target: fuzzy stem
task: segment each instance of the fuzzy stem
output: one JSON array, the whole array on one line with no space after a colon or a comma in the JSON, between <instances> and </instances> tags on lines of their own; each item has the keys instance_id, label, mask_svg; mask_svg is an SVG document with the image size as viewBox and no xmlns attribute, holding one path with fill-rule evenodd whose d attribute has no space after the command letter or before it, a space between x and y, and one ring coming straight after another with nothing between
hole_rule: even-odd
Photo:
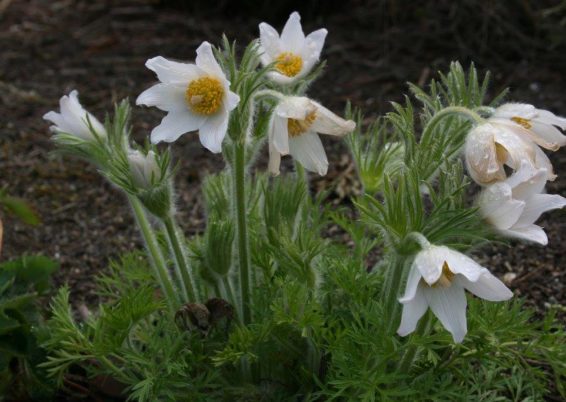
<instances>
[{"instance_id":1,"label":"fuzzy stem","mask_svg":"<svg viewBox=\"0 0 566 402\"><path fill-rule=\"evenodd\" d=\"M235 208L237 228L238 259L239 263L240 295L242 318L244 324L249 323L251 319L250 306L251 299L250 292L250 268L249 249L247 227L247 210L245 192L245 177L246 173L245 148L245 143L236 141L234 143L234 151L235 157L233 169L233 183L236 203Z\"/></svg>"},{"instance_id":2,"label":"fuzzy stem","mask_svg":"<svg viewBox=\"0 0 566 402\"><path fill-rule=\"evenodd\" d=\"M167 299L169 306L173 312L180 303L173 287L169 276L164 258L154 233L148 221L141 203L135 196L127 196L132 207L136 221L141 232L149 254L151 265L153 268L155 277L158 279L162 291Z\"/></svg>"},{"instance_id":3,"label":"fuzzy stem","mask_svg":"<svg viewBox=\"0 0 566 402\"><path fill-rule=\"evenodd\" d=\"M398 367L400 373L408 373L414 361L418 354L419 350L418 345L412 344L408 348L400 362ZM429 311L418 324L414 334L421 336L427 333L430 329L430 325L432 322L431 315Z\"/></svg>"},{"instance_id":4,"label":"fuzzy stem","mask_svg":"<svg viewBox=\"0 0 566 402\"><path fill-rule=\"evenodd\" d=\"M181 278L186 294L187 300L190 302L195 302L197 301L190 270L190 267L187 260L186 255L183 249L183 243L180 238L179 232L171 216L171 214L163 219L163 224L165 225L166 231L175 259Z\"/></svg>"},{"instance_id":5,"label":"fuzzy stem","mask_svg":"<svg viewBox=\"0 0 566 402\"><path fill-rule=\"evenodd\" d=\"M393 332L401 306L397 299L403 276L404 267L406 259L403 256L395 255L394 260L389 266L387 271L383 290L384 310L387 317L387 332L388 334Z\"/></svg>"}]
</instances>

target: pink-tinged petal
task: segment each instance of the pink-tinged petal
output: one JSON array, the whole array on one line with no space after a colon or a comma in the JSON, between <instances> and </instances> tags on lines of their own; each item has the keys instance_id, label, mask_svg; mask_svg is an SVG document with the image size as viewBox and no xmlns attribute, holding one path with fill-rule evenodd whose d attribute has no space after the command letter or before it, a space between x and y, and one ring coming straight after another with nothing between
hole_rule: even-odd
<instances>
[{"instance_id":1,"label":"pink-tinged petal","mask_svg":"<svg viewBox=\"0 0 566 402\"><path fill-rule=\"evenodd\" d=\"M318 173L319 175L323 176L327 173L328 165L328 161L321 141L317 134L310 132L305 133L289 139L289 153L307 170Z\"/></svg>"},{"instance_id":2,"label":"pink-tinged petal","mask_svg":"<svg viewBox=\"0 0 566 402\"><path fill-rule=\"evenodd\" d=\"M207 73L217 76L219 78L225 79L225 75L217 61L214 56L212 49L211 44L205 41L201 44L197 50L196 65Z\"/></svg>"},{"instance_id":3,"label":"pink-tinged petal","mask_svg":"<svg viewBox=\"0 0 566 402\"><path fill-rule=\"evenodd\" d=\"M512 189L506 182L499 182L488 187L480 194L479 201L480 213L487 221L498 229L508 229L514 225L519 219L525 207L525 202L520 200L516 200L512 198Z\"/></svg>"},{"instance_id":4,"label":"pink-tinged petal","mask_svg":"<svg viewBox=\"0 0 566 402\"><path fill-rule=\"evenodd\" d=\"M545 246L548 244L548 239L546 234L542 228L538 226L533 224L534 225L525 226L516 228L514 227L508 230L501 231L501 233L509 237L531 241L539 244Z\"/></svg>"},{"instance_id":5,"label":"pink-tinged petal","mask_svg":"<svg viewBox=\"0 0 566 402\"><path fill-rule=\"evenodd\" d=\"M523 212L515 227L529 226L535 222L543 213L552 210L562 208L566 206L566 198L559 195L541 194L535 194L527 200L527 203Z\"/></svg>"},{"instance_id":6,"label":"pink-tinged petal","mask_svg":"<svg viewBox=\"0 0 566 402\"><path fill-rule=\"evenodd\" d=\"M275 149L271 143L269 145L269 154L268 171L274 176L278 176L280 173L281 154Z\"/></svg>"},{"instance_id":7,"label":"pink-tinged petal","mask_svg":"<svg viewBox=\"0 0 566 402\"><path fill-rule=\"evenodd\" d=\"M222 150L222 143L227 131L229 116L228 112L225 110L219 110L215 115L207 117L207 118L199 129L199 138L203 146L214 153L220 153Z\"/></svg>"},{"instance_id":8,"label":"pink-tinged petal","mask_svg":"<svg viewBox=\"0 0 566 402\"><path fill-rule=\"evenodd\" d=\"M414 331L420 318L424 315L428 308L428 304L421 288L419 288L416 292L413 300L403 303L401 322L397 332L401 336L406 336Z\"/></svg>"},{"instance_id":9,"label":"pink-tinged petal","mask_svg":"<svg viewBox=\"0 0 566 402\"><path fill-rule=\"evenodd\" d=\"M311 102L316 106L316 118L311 127L312 130L319 133L338 136L342 136L350 133L356 128L356 123L351 120L346 120L338 116L323 106L315 102Z\"/></svg>"},{"instance_id":10,"label":"pink-tinged petal","mask_svg":"<svg viewBox=\"0 0 566 402\"><path fill-rule=\"evenodd\" d=\"M407 280L406 285L405 294L398 301L404 304L410 302L415 298L417 291L418 286L422 278L419 270L414 263L411 267Z\"/></svg>"},{"instance_id":11,"label":"pink-tinged petal","mask_svg":"<svg viewBox=\"0 0 566 402\"><path fill-rule=\"evenodd\" d=\"M547 124L556 126L564 130L566 129L566 118L558 116L551 112L546 110L537 109L537 116L534 120Z\"/></svg>"},{"instance_id":12,"label":"pink-tinged petal","mask_svg":"<svg viewBox=\"0 0 566 402\"><path fill-rule=\"evenodd\" d=\"M474 281L464 277L456 277L452 286L462 286L476 296L489 301L502 301L510 299L513 295L512 293L503 282L487 271L485 271Z\"/></svg>"},{"instance_id":13,"label":"pink-tinged petal","mask_svg":"<svg viewBox=\"0 0 566 402\"><path fill-rule=\"evenodd\" d=\"M282 50L297 53L302 49L305 41L305 35L304 35L300 21L300 16L297 12L293 12L290 16L283 29L280 37L281 41Z\"/></svg>"},{"instance_id":14,"label":"pink-tinged petal","mask_svg":"<svg viewBox=\"0 0 566 402\"><path fill-rule=\"evenodd\" d=\"M289 145L288 124L288 120L284 118L274 115L271 120L270 141L270 145L280 154L285 155L289 154Z\"/></svg>"},{"instance_id":15,"label":"pink-tinged petal","mask_svg":"<svg viewBox=\"0 0 566 402\"><path fill-rule=\"evenodd\" d=\"M278 32L270 25L266 23L262 23L259 25L260 37L260 45L261 47L260 52L263 52L262 58L262 62L265 65L269 64L282 52L280 38Z\"/></svg>"},{"instance_id":16,"label":"pink-tinged petal","mask_svg":"<svg viewBox=\"0 0 566 402\"><path fill-rule=\"evenodd\" d=\"M164 84L160 83L153 86L141 93L136 100L137 105L155 106L162 110L170 112L175 111L181 112L188 108L188 105L185 98L186 87L182 85Z\"/></svg>"},{"instance_id":17,"label":"pink-tinged petal","mask_svg":"<svg viewBox=\"0 0 566 402\"><path fill-rule=\"evenodd\" d=\"M433 312L447 330L452 334L453 338L456 343L461 343L467 332L466 310L467 304L465 293L463 287L453 285L449 287L441 287L431 288L423 287L423 291L428 304Z\"/></svg>"},{"instance_id":18,"label":"pink-tinged petal","mask_svg":"<svg viewBox=\"0 0 566 402\"><path fill-rule=\"evenodd\" d=\"M194 114L193 114L188 109L182 112L171 112L164 117L160 125L156 126L151 133L151 142L155 144L162 141L169 142L174 142L182 135L188 132L197 130L205 121L206 117Z\"/></svg>"},{"instance_id":19,"label":"pink-tinged petal","mask_svg":"<svg viewBox=\"0 0 566 402\"><path fill-rule=\"evenodd\" d=\"M188 85L189 82L201 76L204 72L195 65L191 64L172 61L160 56L147 60L145 65L149 69L155 72L159 80L164 83L171 84L183 84Z\"/></svg>"}]
</instances>

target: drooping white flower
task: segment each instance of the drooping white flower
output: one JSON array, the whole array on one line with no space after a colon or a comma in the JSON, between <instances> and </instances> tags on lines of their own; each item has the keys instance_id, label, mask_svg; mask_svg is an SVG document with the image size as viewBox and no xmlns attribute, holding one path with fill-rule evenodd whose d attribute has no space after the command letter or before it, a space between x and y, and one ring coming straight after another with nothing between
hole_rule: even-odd
<instances>
[{"instance_id":1,"label":"drooping white flower","mask_svg":"<svg viewBox=\"0 0 566 402\"><path fill-rule=\"evenodd\" d=\"M344 120L316 102L305 97L285 97L276 107L270 124L269 139L269 170L273 175L278 175L282 155L290 154L307 170L316 172L320 175L325 175L328 168L328 161L321 141L317 133L340 136L350 133L355 129L356 123L350 120Z\"/></svg>"},{"instance_id":2,"label":"drooping white flower","mask_svg":"<svg viewBox=\"0 0 566 402\"><path fill-rule=\"evenodd\" d=\"M74 90L60 98L60 113L52 111L45 114L42 118L55 124L50 127L51 131L69 134L73 135L87 141L94 140L95 138L91 129L100 137L106 137L107 134L103 124L91 114L83 108L78 99L78 92Z\"/></svg>"},{"instance_id":3,"label":"drooping white flower","mask_svg":"<svg viewBox=\"0 0 566 402\"><path fill-rule=\"evenodd\" d=\"M266 23L259 24L260 36L260 47L261 61L263 65L268 65L275 62L275 71L269 73L269 77L276 82L283 84L291 83L309 73L314 65L319 59L320 55L327 33L327 29L320 29L313 32L305 37L300 21L300 16L297 12L293 12L286 23L280 36L274 28Z\"/></svg>"},{"instance_id":4,"label":"drooping white flower","mask_svg":"<svg viewBox=\"0 0 566 402\"><path fill-rule=\"evenodd\" d=\"M138 150L130 150L127 156L133 181L139 187L145 189L150 188L155 183L159 181L161 177L161 170L157 162L155 153L151 150L145 155Z\"/></svg>"},{"instance_id":5,"label":"drooping white flower","mask_svg":"<svg viewBox=\"0 0 566 402\"><path fill-rule=\"evenodd\" d=\"M530 240L543 245L548 243L547 235L542 228L534 223L545 211L566 207L566 198L559 195L542 194L546 183L547 173L545 169L535 169L527 162L523 162L520 169L504 181L492 184L483 190L478 200L481 215L503 235L515 238Z\"/></svg>"},{"instance_id":6,"label":"drooping white flower","mask_svg":"<svg viewBox=\"0 0 566 402\"><path fill-rule=\"evenodd\" d=\"M512 292L498 279L487 270L472 259L461 253L444 246L437 246L431 245L418 253L411 267L407 282L405 294L399 300L403 305L401 323L397 333L401 336L406 336L414 331L419 320L425 313L429 307L443 325L452 335L455 342L460 343L467 332L466 308L467 304L465 289L483 299L491 301L499 301L506 300L512 297Z\"/></svg>"},{"instance_id":7,"label":"drooping white flower","mask_svg":"<svg viewBox=\"0 0 566 402\"><path fill-rule=\"evenodd\" d=\"M562 134L558 128L566 129L566 119L555 115L548 111L537 109L533 105L508 103L498 107L484 125L480 124L470 131L467 137L465 148L466 163L469 174L478 184L485 185L505 179L504 164L515 170L519 169L523 161L527 161L536 169L547 169L547 180L553 180L557 177L553 172L552 164L540 147L555 151L560 147L566 145L566 136Z\"/></svg>"},{"instance_id":8,"label":"drooping white flower","mask_svg":"<svg viewBox=\"0 0 566 402\"><path fill-rule=\"evenodd\" d=\"M239 103L239 96L235 93L230 91L230 83L214 57L211 46L208 42L203 42L197 50L196 64L181 63L168 60L160 56L148 60L145 65L156 73L160 82L139 95L136 101L138 105L156 106L160 109L168 112L160 124L152 130L151 137L152 143L176 141L181 135L191 131L198 130L200 140L203 146L215 153L221 152L221 146L227 130L229 114Z\"/></svg>"}]
</instances>

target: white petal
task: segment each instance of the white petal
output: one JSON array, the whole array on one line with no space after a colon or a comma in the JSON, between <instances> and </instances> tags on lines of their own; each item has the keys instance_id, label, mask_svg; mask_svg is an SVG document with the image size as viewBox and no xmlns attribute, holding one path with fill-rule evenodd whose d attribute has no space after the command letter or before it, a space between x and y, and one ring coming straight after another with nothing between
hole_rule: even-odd
<instances>
[{"instance_id":1,"label":"white petal","mask_svg":"<svg viewBox=\"0 0 566 402\"><path fill-rule=\"evenodd\" d=\"M210 43L205 41L201 44L197 50L196 65L203 70L209 74L215 75L219 78L226 78L220 66L216 60L213 53Z\"/></svg>"},{"instance_id":2,"label":"white petal","mask_svg":"<svg viewBox=\"0 0 566 402\"><path fill-rule=\"evenodd\" d=\"M442 268L444 263L448 257L449 252L451 251L448 247L442 246L431 246L428 248L424 249L417 254L413 263L420 273L425 281L430 285L431 285L438 281L442 273Z\"/></svg>"},{"instance_id":3,"label":"white petal","mask_svg":"<svg viewBox=\"0 0 566 402\"><path fill-rule=\"evenodd\" d=\"M228 91L225 103L227 111L231 111L236 108L240 100L240 96L235 93L231 91Z\"/></svg>"},{"instance_id":4,"label":"white petal","mask_svg":"<svg viewBox=\"0 0 566 402\"><path fill-rule=\"evenodd\" d=\"M137 105L155 106L162 110L170 112L173 111L183 111L188 108L188 105L185 98L186 89L184 85L177 85L160 83L153 86L141 93L136 100Z\"/></svg>"},{"instance_id":5,"label":"white petal","mask_svg":"<svg viewBox=\"0 0 566 402\"><path fill-rule=\"evenodd\" d=\"M490 119L495 126L500 129L495 132L495 142L505 149L509 157L505 162L509 166L516 170L520 167L522 160L534 161L536 145L524 134L524 129L520 126L508 121L503 121L499 122L494 119Z\"/></svg>"},{"instance_id":6,"label":"white petal","mask_svg":"<svg viewBox=\"0 0 566 402\"><path fill-rule=\"evenodd\" d=\"M515 238L532 241L541 245L546 246L548 243L548 239L546 234L542 228L538 226L533 224L534 225L525 226L517 228L512 228L508 230L502 231L501 233L510 237Z\"/></svg>"},{"instance_id":7,"label":"white petal","mask_svg":"<svg viewBox=\"0 0 566 402\"><path fill-rule=\"evenodd\" d=\"M518 170L505 181L512 189L512 198L520 200L526 200L536 194L540 194L544 189L548 175L546 169L537 169L531 165L526 161L523 162L519 170Z\"/></svg>"},{"instance_id":8,"label":"white petal","mask_svg":"<svg viewBox=\"0 0 566 402\"><path fill-rule=\"evenodd\" d=\"M292 77L287 76L275 71L270 71L272 72L267 73L268 78L273 81L279 84L285 85L288 84L295 82L300 75L300 74L296 76Z\"/></svg>"},{"instance_id":9,"label":"white petal","mask_svg":"<svg viewBox=\"0 0 566 402\"><path fill-rule=\"evenodd\" d=\"M417 291L418 286L422 277L420 272L415 264L412 264L407 280L406 285L405 294L399 300L399 302L404 303L409 302L414 299Z\"/></svg>"},{"instance_id":10,"label":"white petal","mask_svg":"<svg viewBox=\"0 0 566 402\"><path fill-rule=\"evenodd\" d=\"M477 184L488 184L496 180L500 180L506 177L503 167L504 160L499 161L496 150L495 133L499 129L490 124L482 124L471 130L466 139L465 146L465 161L468 173Z\"/></svg>"},{"instance_id":11,"label":"white petal","mask_svg":"<svg viewBox=\"0 0 566 402\"><path fill-rule=\"evenodd\" d=\"M264 65L269 64L281 53L281 45L279 35L277 31L270 25L266 23L260 23L259 27L260 35L260 41L261 49L259 50L263 52L262 58L262 62Z\"/></svg>"},{"instance_id":12,"label":"white petal","mask_svg":"<svg viewBox=\"0 0 566 402\"><path fill-rule=\"evenodd\" d=\"M476 261L462 253L458 252L454 250L450 250L446 258L446 261L451 272L458 275L456 278L461 277L460 276L474 282L478 280L481 276L489 272L486 268L477 263Z\"/></svg>"},{"instance_id":13,"label":"white petal","mask_svg":"<svg viewBox=\"0 0 566 402\"><path fill-rule=\"evenodd\" d=\"M311 127L312 130L319 133L340 136L350 133L355 129L356 125L355 121L343 119L321 105L313 101L316 108L316 118Z\"/></svg>"},{"instance_id":14,"label":"white petal","mask_svg":"<svg viewBox=\"0 0 566 402\"><path fill-rule=\"evenodd\" d=\"M554 151L558 150L561 147L566 145L566 136L561 133L557 128L551 125L535 120L531 122L532 127L530 131L533 133L532 138L537 144L546 149Z\"/></svg>"},{"instance_id":15,"label":"white petal","mask_svg":"<svg viewBox=\"0 0 566 402\"><path fill-rule=\"evenodd\" d=\"M532 224L545 212L555 209L559 209L566 206L566 198L559 195L541 194L535 194L527 200L527 203L523 212L515 227L528 226Z\"/></svg>"},{"instance_id":16,"label":"white petal","mask_svg":"<svg viewBox=\"0 0 566 402\"><path fill-rule=\"evenodd\" d=\"M281 40L282 50L297 53L301 50L304 44L305 38L300 21L300 16L297 12L293 12L290 16L283 29L281 35Z\"/></svg>"},{"instance_id":17,"label":"white petal","mask_svg":"<svg viewBox=\"0 0 566 402\"><path fill-rule=\"evenodd\" d=\"M535 147L535 156L534 163L536 168L541 169L546 169L546 180L550 181L554 181L557 177L555 173L551 162L547 155L538 147Z\"/></svg>"},{"instance_id":18,"label":"white petal","mask_svg":"<svg viewBox=\"0 0 566 402\"><path fill-rule=\"evenodd\" d=\"M280 172L281 154L275 149L271 143L269 145L269 155L268 170L272 175L277 176L281 173Z\"/></svg>"},{"instance_id":19,"label":"white petal","mask_svg":"<svg viewBox=\"0 0 566 402\"><path fill-rule=\"evenodd\" d=\"M203 74L203 71L193 64L183 63L168 60L163 57L159 56L148 60L145 65L149 69L155 72L159 80L164 83L181 84L187 85L188 83Z\"/></svg>"},{"instance_id":20,"label":"white petal","mask_svg":"<svg viewBox=\"0 0 566 402\"><path fill-rule=\"evenodd\" d=\"M164 117L160 125L156 126L151 133L151 142L155 144L162 141L169 142L175 142L181 135L191 131L197 130L202 125L206 118L202 116L194 114L188 110L181 112L170 112Z\"/></svg>"},{"instance_id":21,"label":"white petal","mask_svg":"<svg viewBox=\"0 0 566 402\"><path fill-rule=\"evenodd\" d=\"M512 199L512 189L505 181L488 186L480 195L479 200L480 214L490 223L499 229L507 229L514 225L519 219L525 207L525 201Z\"/></svg>"},{"instance_id":22,"label":"white petal","mask_svg":"<svg viewBox=\"0 0 566 402\"><path fill-rule=\"evenodd\" d=\"M463 287L453 285L445 288L442 287L432 288L423 287L423 291L430 307L433 312L437 317L445 328L451 333L455 342L460 343L464 338L467 331L466 313L467 301Z\"/></svg>"},{"instance_id":23,"label":"white petal","mask_svg":"<svg viewBox=\"0 0 566 402\"><path fill-rule=\"evenodd\" d=\"M301 55L303 59L302 75L307 74L315 63L318 62L328 31L325 29L320 29L311 33L306 37L304 45L302 50Z\"/></svg>"},{"instance_id":24,"label":"white petal","mask_svg":"<svg viewBox=\"0 0 566 402\"><path fill-rule=\"evenodd\" d=\"M536 108L532 105L528 104L516 103L506 103L496 108L493 117L499 118L510 119L513 117L518 117L530 120L536 116L537 112Z\"/></svg>"},{"instance_id":25,"label":"white petal","mask_svg":"<svg viewBox=\"0 0 566 402\"><path fill-rule=\"evenodd\" d=\"M270 145L280 154L285 155L289 154L289 145L288 124L288 120L284 118L274 115L271 120L270 141Z\"/></svg>"},{"instance_id":26,"label":"white petal","mask_svg":"<svg viewBox=\"0 0 566 402\"><path fill-rule=\"evenodd\" d=\"M566 118L557 116L551 112L546 110L537 109L537 117L534 119L544 123L560 127L562 130L566 129Z\"/></svg>"},{"instance_id":27,"label":"white petal","mask_svg":"<svg viewBox=\"0 0 566 402\"><path fill-rule=\"evenodd\" d=\"M229 117L229 113L225 110L220 110L214 115L208 117L199 129L199 137L203 146L214 153L220 153L222 150L222 143L227 131Z\"/></svg>"},{"instance_id":28,"label":"white petal","mask_svg":"<svg viewBox=\"0 0 566 402\"><path fill-rule=\"evenodd\" d=\"M275 112L278 116L285 118L291 118L295 119L302 120L310 113L316 111L316 106L313 101L305 97L288 96L283 99L276 107Z\"/></svg>"},{"instance_id":29,"label":"white petal","mask_svg":"<svg viewBox=\"0 0 566 402\"><path fill-rule=\"evenodd\" d=\"M485 300L492 301L501 301L510 299L514 294L507 288L503 282L487 271L485 271L478 277L476 281L473 281L463 277L456 277L453 286L461 285L462 286L473 294Z\"/></svg>"},{"instance_id":30,"label":"white petal","mask_svg":"<svg viewBox=\"0 0 566 402\"><path fill-rule=\"evenodd\" d=\"M305 133L289 139L289 153L306 169L315 172L322 176L327 173L328 165L327 157L320 139L317 134L310 132Z\"/></svg>"},{"instance_id":31,"label":"white petal","mask_svg":"<svg viewBox=\"0 0 566 402\"><path fill-rule=\"evenodd\" d=\"M418 322L428 308L428 304L421 288L419 288L413 300L403 303L401 322L397 332L401 336L406 336L414 331Z\"/></svg>"}]
</instances>

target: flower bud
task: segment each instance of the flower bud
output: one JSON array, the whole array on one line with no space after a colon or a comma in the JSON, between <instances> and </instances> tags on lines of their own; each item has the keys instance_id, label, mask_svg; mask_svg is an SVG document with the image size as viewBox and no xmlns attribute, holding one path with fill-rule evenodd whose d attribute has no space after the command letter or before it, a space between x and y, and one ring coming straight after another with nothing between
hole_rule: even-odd
<instances>
[{"instance_id":1,"label":"flower bud","mask_svg":"<svg viewBox=\"0 0 566 402\"><path fill-rule=\"evenodd\" d=\"M133 150L128 153L128 158L131 176L134 184L138 187L144 189L149 189L155 184L161 181L161 170L156 160L156 156L154 152L150 150L146 155L137 150Z\"/></svg>"}]
</instances>

